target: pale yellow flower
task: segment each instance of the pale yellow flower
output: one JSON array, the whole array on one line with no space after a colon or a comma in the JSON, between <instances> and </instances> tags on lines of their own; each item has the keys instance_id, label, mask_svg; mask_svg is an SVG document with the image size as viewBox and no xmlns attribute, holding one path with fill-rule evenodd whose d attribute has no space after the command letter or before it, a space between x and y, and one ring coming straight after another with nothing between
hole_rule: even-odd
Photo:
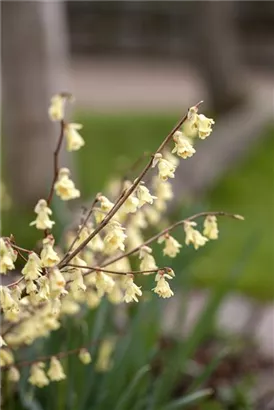
<instances>
[{"instance_id":1,"label":"pale yellow flower","mask_svg":"<svg viewBox=\"0 0 274 410\"><path fill-rule=\"evenodd\" d=\"M116 281L115 284L110 293L107 294L107 297L109 301L113 304L120 304L123 300L123 293L121 288Z\"/></svg>"},{"instance_id":2,"label":"pale yellow flower","mask_svg":"<svg viewBox=\"0 0 274 410\"><path fill-rule=\"evenodd\" d=\"M125 281L124 286L125 284L125 291L124 300L127 304L128 303L133 301L138 302L138 300L137 296L141 296L142 294L141 288L137 286L134 282L133 277L132 275L127 275Z\"/></svg>"},{"instance_id":3,"label":"pale yellow flower","mask_svg":"<svg viewBox=\"0 0 274 410\"><path fill-rule=\"evenodd\" d=\"M146 207L143 211L150 225L156 225L161 219L161 212L155 207Z\"/></svg>"},{"instance_id":4,"label":"pale yellow flower","mask_svg":"<svg viewBox=\"0 0 274 410\"><path fill-rule=\"evenodd\" d=\"M14 358L12 353L9 349L5 348L1 348L0 351L0 367L8 366L14 363Z\"/></svg>"},{"instance_id":5,"label":"pale yellow flower","mask_svg":"<svg viewBox=\"0 0 274 410\"><path fill-rule=\"evenodd\" d=\"M158 268L155 261L154 257L151 255L152 251L152 249L151 248L147 246L142 246L139 253L139 258L141 259L140 266L140 270L144 271L151 270L155 270L155 272ZM150 273L146 273L145 275L148 274Z\"/></svg>"},{"instance_id":6,"label":"pale yellow flower","mask_svg":"<svg viewBox=\"0 0 274 410\"><path fill-rule=\"evenodd\" d=\"M153 183L153 187L157 196L158 200L167 201L172 199L174 195L173 196L172 186L170 182L166 181L165 182L160 180L158 177L154 177L152 183Z\"/></svg>"},{"instance_id":7,"label":"pale yellow flower","mask_svg":"<svg viewBox=\"0 0 274 410\"><path fill-rule=\"evenodd\" d=\"M130 224L127 229L127 238L126 242L129 249L132 249L140 245L144 242L142 234L140 229L137 227L131 224Z\"/></svg>"},{"instance_id":8,"label":"pale yellow flower","mask_svg":"<svg viewBox=\"0 0 274 410\"><path fill-rule=\"evenodd\" d=\"M131 213L135 213L140 205L140 202L138 198L133 194L131 194L124 203L122 207L121 206L121 211L127 213L125 214Z\"/></svg>"},{"instance_id":9,"label":"pale yellow flower","mask_svg":"<svg viewBox=\"0 0 274 410\"><path fill-rule=\"evenodd\" d=\"M98 198L100 202L100 209L94 211L94 214L96 222L99 223L104 219L106 214L111 210L114 205L108 198L102 195Z\"/></svg>"},{"instance_id":10,"label":"pale yellow flower","mask_svg":"<svg viewBox=\"0 0 274 410\"><path fill-rule=\"evenodd\" d=\"M63 95L57 94L58 95L54 95L51 99L51 103L48 112L49 116L52 121L59 121L63 120L64 116L64 109L65 99Z\"/></svg>"},{"instance_id":11,"label":"pale yellow flower","mask_svg":"<svg viewBox=\"0 0 274 410\"><path fill-rule=\"evenodd\" d=\"M64 132L65 138L66 136L67 149L69 152L78 150L83 146L85 145L85 142L81 135L79 134L78 130L82 129L82 124L74 123L69 123L65 125Z\"/></svg>"},{"instance_id":12,"label":"pale yellow flower","mask_svg":"<svg viewBox=\"0 0 274 410\"><path fill-rule=\"evenodd\" d=\"M5 286L0 286L0 298L1 306L4 312L9 311L19 311L19 307L17 302L12 298L11 292L9 288Z\"/></svg>"},{"instance_id":13,"label":"pale yellow flower","mask_svg":"<svg viewBox=\"0 0 274 410\"><path fill-rule=\"evenodd\" d=\"M85 293L85 300L87 305L92 309L94 309L100 304L101 298L96 291L90 288L89 287Z\"/></svg>"},{"instance_id":14,"label":"pale yellow flower","mask_svg":"<svg viewBox=\"0 0 274 410\"><path fill-rule=\"evenodd\" d=\"M158 169L159 173L158 172L159 178L163 181L167 181L168 178L174 178L175 176L175 174L176 166L175 166L169 161L163 158L161 154L159 153L154 156L152 167L154 167L157 165L158 165Z\"/></svg>"},{"instance_id":15,"label":"pale yellow flower","mask_svg":"<svg viewBox=\"0 0 274 410\"><path fill-rule=\"evenodd\" d=\"M8 372L7 376L9 381L15 383L19 381L20 377L20 373L18 369L14 366L12 366L8 371Z\"/></svg>"},{"instance_id":16,"label":"pale yellow flower","mask_svg":"<svg viewBox=\"0 0 274 410\"><path fill-rule=\"evenodd\" d=\"M173 258L177 256L177 255L180 251L180 249L182 246L177 240L170 235L168 234L164 234L166 235L162 236L158 239L158 243L166 242L165 243L165 247L163 250L163 254L165 255Z\"/></svg>"},{"instance_id":17,"label":"pale yellow flower","mask_svg":"<svg viewBox=\"0 0 274 410\"><path fill-rule=\"evenodd\" d=\"M218 239L218 236L219 232L217 224L217 220L216 216L212 215L208 215L205 219L204 223L204 227L203 234L204 235L209 238L209 239L214 240Z\"/></svg>"},{"instance_id":18,"label":"pale yellow flower","mask_svg":"<svg viewBox=\"0 0 274 410\"><path fill-rule=\"evenodd\" d=\"M69 297L63 297L62 300L61 308L60 310L62 314L70 315L74 315L79 312L80 308L79 304L77 303Z\"/></svg>"},{"instance_id":19,"label":"pale yellow flower","mask_svg":"<svg viewBox=\"0 0 274 410\"><path fill-rule=\"evenodd\" d=\"M56 193L61 199L65 201L77 198L81 195L79 190L75 188L75 184L74 183L70 178L70 172L68 168L62 168L59 170L57 182L54 184L54 188Z\"/></svg>"},{"instance_id":20,"label":"pale yellow flower","mask_svg":"<svg viewBox=\"0 0 274 410\"><path fill-rule=\"evenodd\" d=\"M64 293L65 285L66 285L66 281L63 275L57 267L53 267L50 272L49 279L49 281L51 296L60 296L60 294Z\"/></svg>"},{"instance_id":21,"label":"pale yellow flower","mask_svg":"<svg viewBox=\"0 0 274 410\"><path fill-rule=\"evenodd\" d=\"M33 282L35 281L29 280L27 281L26 282L26 293L29 294L35 292L36 292L37 288L36 284Z\"/></svg>"},{"instance_id":22,"label":"pale yellow flower","mask_svg":"<svg viewBox=\"0 0 274 410\"><path fill-rule=\"evenodd\" d=\"M70 289L73 291L71 292L84 291L86 290L86 286L84 283L83 275L82 274L81 270L77 268L78 269L74 269L71 275L72 282L70 284Z\"/></svg>"},{"instance_id":23,"label":"pale yellow flower","mask_svg":"<svg viewBox=\"0 0 274 410\"><path fill-rule=\"evenodd\" d=\"M107 274L103 272L99 271L97 271L95 275L96 275L96 281L95 285L98 292L99 297L102 297L105 293L109 293L112 292L113 288L114 288L115 284L114 280Z\"/></svg>"},{"instance_id":24,"label":"pale yellow flower","mask_svg":"<svg viewBox=\"0 0 274 410\"><path fill-rule=\"evenodd\" d=\"M205 245L205 244L208 240L208 238L207 238L200 233L199 231L194 229L195 228L192 227L197 226L196 222L190 222L188 221L184 223L184 228L186 236L185 242L188 246L191 242L196 250L200 247Z\"/></svg>"},{"instance_id":25,"label":"pale yellow flower","mask_svg":"<svg viewBox=\"0 0 274 410\"><path fill-rule=\"evenodd\" d=\"M106 226L107 233L104 239L105 248L104 251L105 253L110 254L118 250L118 249L124 252L125 248L124 242L127 236L124 232L125 228L122 227L120 223L116 221L112 221Z\"/></svg>"},{"instance_id":26,"label":"pale yellow flower","mask_svg":"<svg viewBox=\"0 0 274 410\"><path fill-rule=\"evenodd\" d=\"M29 383L40 388L41 388L49 384L49 380L46 375L44 370L45 364L46 363L40 362L33 364L30 369L30 375L29 380L28 378Z\"/></svg>"},{"instance_id":27,"label":"pale yellow flower","mask_svg":"<svg viewBox=\"0 0 274 410\"><path fill-rule=\"evenodd\" d=\"M198 116L197 111L198 113L198 109L195 105L188 110L187 118L182 125L182 131L185 136L189 138L192 138L196 136L197 134L197 129L196 125Z\"/></svg>"},{"instance_id":28,"label":"pale yellow flower","mask_svg":"<svg viewBox=\"0 0 274 410\"><path fill-rule=\"evenodd\" d=\"M38 279L39 288L38 292L38 296L40 300L47 300L49 297L50 293L50 289L49 280L46 276L43 276Z\"/></svg>"},{"instance_id":29,"label":"pale yellow flower","mask_svg":"<svg viewBox=\"0 0 274 410\"><path fill-rule=\"evenodd\" d=\"M50 235L43 239L43 247L40 255L43 268L44 267L52 267L56 265L60 260L59 256L58 255L54 250L53 248L54 244L54 238Z\"/></svg>"},{"instance_id":30,"label":"pale yellow flower","mask_svg":"<svg viewBox=\"0 0 274 410\"><path fill-rule=\"evenodd\" d=\"M166 281L164 276L162 276L157 280L157 284L156 287L152 289L155 293L157 293L160 297L165 298L169 298L174 295L173 291L171 290L168 282Z\"/></svg>"},{"instance_id":31,"label":"pale yellow flower","mask_svg":"<svg viewBox=\"0 0 274 410\"><path fill-rule=\"evenodd\" d=\"M198 134L200 139L204 139L210 135L212 131L212 125L215 123L213 119L208 118L202 114L199 114L198 117L196 125L198 130Z\"/></svg>"},{"instance_id":32,"label":"pale yellow flower","mask_svg":"<svg viewBox=\"0 0 274 410\"><path fill-rule=\"evenodd\" d=\"M50 220L50 215L52 215L52 211L51 210L47 205L47 204L46 200L42 199L40 199L36 205L34 211L37 215L36 219L30 223L30 227L31 226L35 225L37 229L43 230L48 229L52 229L52 228L55 223L54 221Z\"/></svg>"},{"instance_id":33,"label":"pale yellow flower","mask_svg":"<svg viewBox=\"0 0 274 410\"><path fill-rule=\"evenodd\" d=\"M28 259L23 269L22 268L22 273L24 276L25 280L33 281L34 280L38 279L41 275L42 269L41 265L42 263L39 257L36 253L32 252L28 255Z\"/></svg>"},{"instance_id":34,"label":"pale yellow flower","mask_svg":"<svg viewBox=\"0 0 274 410\"><path fill-rule=\"evenodd\" d=\"M173 138L173 139L175 143L175 147L172 151L172 153L178 153L176 154L184 159L190 157L194 156L193 155L196 151L193 147L189 139L182 134L182 132L178 131L174 133Z\"/></svg>"},{"instance_id":35,"label":"pale yellow flower","mask_svg":"<svg viewBox=\"0 0 274 410\"><path fill-rule=\"evenodd\" d=\"M66 378L64 371L60 362L56 357L52 357L50 361L50 366L47 372L47 374L50 380L53 381L58 381L62 380Z\"/></svg>"},{"instance_id":36,"label":"pale yellow flower","mask_svg":"<svg viewBox=\"0 0 274 410\"><path fill-rule=\"evenodd\" d=\"M11 270L15 269L14 262L16 261L17 257L17 252L2 238L0 238L0 273L6 274L9 270Z\"/></svg>"},{"instance_id":37,"label":"pale yellow flower","mask_svg":"<svg viewBox=\"0 0 274 410\"><path fill-rule=\"evenodd\" d=\"M114 349L114 344L113 340L109 339L105 339L101 344L99 348L98 354L98 358L96 364L96 370L100 372L104 372L110 370L112 364L111 359L111 355Z\"/></svg>"},{"instance_id":38,"label":"pale yellow flower","mask_svg":"<svg viewBox=\"0 0 274 410\"><path fill-rule=\"evenodd\" d=\"M87 364L91 363L92 359L90 354L86 348L82 348L79 353L79 358L82 363L87 365Z\"/></svg>"},{"instance_id":39,"label":"pale yellow flower","mask_svg":"<svg viewBox=\"0 0 274 410\"><path fill-rule=\"evenodd\" d=\"M137 188L136 193L137 197L139 200L139 208L143 206L145 204L152 204L155 198L156 200L157 198L157 197L150 194L148 188L143 185L144 183L145 182L141 182Z\"/></svg>"}]
</instances>

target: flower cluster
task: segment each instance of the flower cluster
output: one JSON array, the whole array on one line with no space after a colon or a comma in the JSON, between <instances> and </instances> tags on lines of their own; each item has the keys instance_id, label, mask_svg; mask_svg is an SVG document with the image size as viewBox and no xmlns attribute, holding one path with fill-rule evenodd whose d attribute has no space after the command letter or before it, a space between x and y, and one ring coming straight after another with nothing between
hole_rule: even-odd
<instances>
[{"instance_id":1,"label":"flower cluster","mask_svg":"<svg viewBox=\"0 0 274 410\"><path fill-rule=\"evenodd\" d=\"M164 221L163 215L173 197L172 185L169 179L173 179L180 158L185 159L192 157L196 152L193 146L195 136L204 139L210 135L214 121L198 113L198 106L190 108L185 118L179 122L175 132L167 137L152 157L143 172L132 182L128 180L114 181L111 191L98 194L87 214L83 216L80 224L66 233L67 244L57 248L52 230L55 224L51 207L52 198L54 194L62 201L72 200L80 197L80 192L76 187L70 176L70 170L59 165L59 151L64 139L67 151L72 152L80 149L86 144L79 132L82 128L81 124L65 122L65 104L72 99L68 94L59 94L52 98L48 113L51 120L60 122L61 133L55 153L54 172L50 193L47 199L39 199L34 209L37 218L29 225L45 232L40 247L33 251L18 247L13 238L0 238L0 273L5 275L15 269L15 264L18 254L25 262L20 278L7 286L0 286L0 300L3 313L3 333L0 339L0 366L9 370L8 379L14 382L19 380L20 374L14 359L14 353L21 345L31 345L37 338L45 337L60 327L63 316L74 315L85 305L91 309L96 308L104 297L114 304L139 302L143 293L136 277L150 275L154 276L156 284L152 291L162 298L170 298L174 293L168 282L176 276L170 267L159 268L153 254L152 242L163 246L163 255L168 258L176 258L183 245L170 234L178 226L183 226L185 233L185 245L193 245L195 249L205 245L209 240L216 240L218 236L217 215L222 213L202 213L178 222L159 232L159 227ZM44 387L52 381L64 380L66 376L58 355L50 358L48 370L43 360L37 360L30 365L29 382L38 387ZM98 371L107 371L111 364L111 355L115 345L112 340L106 339L100 346L96 367ZM87 349L81 347L78 351L80 360L86 365L92 361ZM149 239L145 238L146 229L151 225L158 227L158 233ZM133 271L131 265L131 258L134 254L139 256L139 271ZM194 219L205 216L203 234L197 228L197 224ZM157 173L149 179L148 170L157 167ZM175 145L170 153L167 145L173 140Z\"/></svg>"}]
</instances>

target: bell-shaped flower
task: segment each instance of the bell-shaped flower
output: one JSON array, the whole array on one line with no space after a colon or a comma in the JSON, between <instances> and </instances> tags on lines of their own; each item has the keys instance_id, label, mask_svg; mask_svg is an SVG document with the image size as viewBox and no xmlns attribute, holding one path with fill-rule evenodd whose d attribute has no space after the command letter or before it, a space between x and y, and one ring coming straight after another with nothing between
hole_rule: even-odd
<instances>
[{"instance_id":1,"label":"bell-shaped flower","mask_svg":"<svg viewBox=\"0 0 274 410\"><path fill-rule=\"evenodd\" d=\"M51 381L58 381L62 380L66 378L64 371L60 362L56 357L52 357L50 361L50 365L47 374L48 376Z\"/></svg>"},{"instance_id":2,"label":"bell-shaped flower","mask_svg":"<svg viewBox=\"0 0 274 410\"><path fill-rule=\"evenodd\" d=\"M54 239L52 235L48 235L47 237L43 239L43 247L40 255L43 268L44 267L52 267L56 265L60 260L59 256L58 255L53 248L54 244Z\"/></svg>"},{"instance_id":3,"label":"bell-shaped flower","mask_svg":"<svg viewBox=\"0 0 274 410\"><path fill-rule=\"evenodd\" d=\"M174 133L173 138L173 139L175 143L175 147L172 151L172 153L178 153L176 154L184 159L190 157L194 156L193 155L196 151L193 147L189 139L182 134L182 132L178 131Z\"/></svg>"},{"instance_id":4,"label":"bell-shaped flower","mask_svg":"<svg viewBox=\"0 0 274 410\"><path fill-rule=\"evenodd\" d=\"M124 285L125 285L125 291L124 300L127 304L128 303L133 301L138 302L138 300L137 296L141 296L142 294L141 288L137 286L134 282L133 277L133 275L127 275Z\"/></svg>"},{"instance_id":5,"label":"bell-shaped flower","mask_svg":"<svg viewBox=\"0 0 274 410\"><path fill-rule=\"evenodd\" d=\"M52 229L52 228L55 223L54 221L50 220L50 215L52 215L52 211L51 210L47 205L47 204L46 200L42 199L40 199L36 205L34 211L37 215L36 219L30 223L30 227L31 226L35 225L37 229L44 230L48 229Z\"/></svg>"},{"instance_id":6,"label":"bell-shaped flower","mask_svg":"<svg viewBox=\"0 0 274 410\"><path fill-rule=\"evenodd\" d=\"M188 246L191 242L196 250L200 247L204 245L208 240L209 239L204 236L197 230L192 227L197 226L196 222L190 221L186 221L184 224L184 228L186 236L185 242Z\"/></svg>"},{"instance_id":7,"label":"bell-shaped flower","mask_svg":"<svg viewBox=\"0 0 274 410\"><path fill-rule=\"evenodd\" d=\"M107 233L104 239L105 248L104 251L105 253L109 254L113 253L119 249L123 252L125 250L125 246L124 242L127 236L124 232L125 228L122 227L120 223L116 221L112 221L106 226Z\"/></svg>"},{"instance_id":8,"label":"bell-shaped flower","mask_svg":"<svg viewBox=\"0 0 274 410\"><path fill-rule=\"evenodd\" d=\"M5 274L10 270L11 270L15 269L14 262L16 261L17 257L17 252L12 248L10 244L9 244L2 238L0 238L0 273Z\"/></svg>"},{"instance_id":9,"label":"bell-shaped flower","mask_svg":"<svg viewBox=\"0 0 274 410\"><path fill-rule=\"evenodd\" d=\"M216 216L212 215L208 215L205 219L204 223L204 227L203 234L204 235L208 238L212 240L214 240L218 239L219 230L218 229L217 220Z\"/></svg>"},{"instance_id":10,"label":"bell-shaped flower","mask_svg":"<svg viewBox=\"0 0 274 410\"><path fill-rule=\"evenodd\" d=\"M177 240L167 233L168 234L166 234L162 236L158 239L158 243L166 242L165 243L165 247L163 250L163 254L172 258L176 257L177 255L180 251L180 249L182 246Z\"/></svg>"},{"instance_id":11,"label":"bell-shaped flower","mask_svg":"<svg viewBox=\"0 0 274 410\"><path fill-rule=\"evenodd\" d=\"M137 197L139 200L139 208L143 206L145 204L152 204L155 198L156 200L157 198L157 197L150 194L150 193L147 187L144 186L144 182L140 182L139 186L137 188L136 193Z\"/></svg>"},{"instance_id":12,"label":"bell-shaped flower","mask_svg":"<svg viewBox=\"0 0 274 410\"><path fill-rule=\"evenodd\" d=\"M147 246L144 246L140 248L139 258L141 259L140 266L140 270L142 271L155 270L155 272L158 268L156 264L155 260L152 254L152 250L151 248ZM148 273L143 273L146 274L150 274Z\"/></svg>"},{"instance_id":13,"label":"bell-shaped flower","mask_svg":"<svg viewBox=\"0 0 274 410\"><path fill-rule=\"evenodd\" d=\"M58 95L54 95L51 99L51 103L48 112L51 121L59 121L63 120L64 116L64 109L65 99L63 95L57 94Z\"/></svg>"},{"instance_id":14,"label":"bell-shaped flower","mask_svg":"<svg viewBox=\"0 0 274 410\"><path fill-rule=\"evenodd\" d=\"M155 293L157 293L160 297L165 298L169 298L174 295L174 294L170 287L168 282L166 280L164 275L163 275L158 278L156 287L152 289Z\"/></svg>"},{"instance_id":15,"label":"bell-shaped flower","mask_svg":"<svg viewBox=\"0 0 274 410\"><path fill-rule=\"evenodd\" d=\"M81 195L79 190L75 188L75 184L74 183L70 178L70 172L68 168L61 168L58 174L58 178L55 184L54 183L54 188L56 193L61 199L65 201L77 198Z\"/></svg>"},{"instance_id":16,"label":"bell-shaped flower","mask_svg":"<svg viewBox=\"0 0 274 410\"><path fill-rule=\"evenodd\" d=\"M198 117L196 125L198 130L198 134L200 139L204 139L210 135L212 131L212 125L216 122L212 119L208 118L202 114L199 114Z\"/></svg>"},{"instance_id":17,"label":"bell-shaped flower","mask_svg":"<svg viewBox=\"0 0 274 410\"><path fill-rule=\"evenodd\" d=\"M28 378L29 383L40 388L41 388L49 384L49 380L46 375L45 370L44 372L45 363L41 362L40 362L33 364L30 369L30 375L29 380Z\"/></svg>"},{"instance_id":18,"label":"bell-shaped flower","mask_svg":"<svg viewBox=\"0 0 274 410\"><path fill-rule=\"evenodd\" d=\"M33 281L38 279L41 275L42 269L42 263L39 257L35 252L31 252L28 257L28 259L23 269L22 268L22 273L24 276L25 280Z\"/></svg>"},{"instance_id":19,"label":"bell-shaped flower","mask_svg":"<svg viewBox=\"0 0 274 410\"><path fill-rule=\"evenodd\" d=\"M82 124L74 123L69 123L65 125L64 130L64 134L66 138L66 143L67 151L70 151L68 152L79 150L83 145L84 147L85 142L81 135L79 134L78 130L82 129Z\"/></svg>"},{"instance_id":20,"label":"bell-shaped flower","mask_svg":"<svg viewBox=\"0 0 274 410\"><path fill-rule=\"evenodd\" d=\"M87 364L91 363L92 359L90 354L86 348L82 348L79 353L79 358L82 363L87 365Z\"/></svg>"}]
</instances>

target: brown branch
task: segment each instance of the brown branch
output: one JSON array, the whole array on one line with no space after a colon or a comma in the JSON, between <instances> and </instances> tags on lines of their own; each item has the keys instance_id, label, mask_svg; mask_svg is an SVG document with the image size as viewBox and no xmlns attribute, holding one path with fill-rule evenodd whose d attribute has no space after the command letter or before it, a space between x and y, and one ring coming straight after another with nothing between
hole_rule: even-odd
<instances>
[{"instance_id":1,"label":"brown branch","mask_svg":"<svg viewBox=\"0 0 274 410\"><path fill-rule=\"evenodd\" d=\"M9 244L15 249L19 251L21 251L25 252L29 254L33 252L33 251L25 249L26 248L19 247L19 246L14 244L13 242L9 241Z\"/></svg>"},{"instance_id":2,"label":"brown branch","mask_svg":"<svg viewBox=\"0 0 274 410\"><path fill-rule=\"evenodd\" d=\"M171 139L174 133L180 128L187 118L187 113L179 121L166 137L154 154L151 157L149 161L139 176L129 188L122 194L120 199L117 200L113 207L106 216L103 220L96 228L88 237L88 238L81 243L71 254L66 257L59 263L58 267L61 268L63 267L77 255L90 241L92 239L102 230L116 213L126 200L138 186L146 174L153 164L153 160L156 154L161 152ZM200 105L201 103L200 101L196 106Z\"/></svg>"},{"instance_id":3,"label":"brown branch","mask_svg":"<svg viewBox=\"0 0 274 410\"><path fill-rule=\"evenodd\" d=\"M181 220L175 223L147 240L140 245L129 251L124 254L118 256L104 263L101 267L102 268L103 268L118 261L135 253L141 249L141 247L146 246L177 227L184 224L185 222L192 221L200 217L211 216L223 216L230 217L235 219L242 220L244 219L241 215L233 214L221 211L216 211L218 212L201 212L187 218L183 220ZM92 268L91 272L95 270L96 270L96 268ZM85 275L87 274L89 273L85 273Z\"/></svg>"},{"instance_id":4,"label":"brown branch","mask_svg":"<svg viewBox=\"0 0 274 410\"><path fill-rule=\"evenodd\" d=\"M160 270L166 270L169 269L165 267L163 268L159 268L151 270L147 270L131 271L123 272L119 271L111 270L104 269L99 266L94 269L94 267L87 266L74 264L69 264L65 266L72 267L83 269L88 269L94 271L95 269L95 271L113 274L124 275L133 274L131 275L139 274L154 273Z\"/></svg>"},{"instance_id":5,"label":"brown branch","mask_svg":"<svg viewBox=\"0 0 274 410\"><path fill-rule=\"evenodd\" d=\"M54 191L54 186L56 181L57 181L59 169L59 165L58 163L60 150L62 145L62 143L64 136L65 123L64 120L61 120L60 122L61 130L60 128L60 133L56 148L54 152L54 173L52 183L47 201L49 207L52 200Z\"/></svg>"},{"instance_id":6,"label":"brown branch","mask_svg":"<svg viewBox=\"0 0 274 410\"><path fill-rule=\"evenodd\" d=\"M53 357L55 357L59 359L66 357L70 355L78 353L83 349L85 349L90 346L97 344L101 342L101 339L89 343L88 345L83 346L73 349L67 351L59 352L55 354L51 355L43 356L36 358L35 360L27 361L16 362L10 365L3 366L1 370L6 370L13 366L16 367L20 367L29 366L36 363L40 362L44 362L49 360Z\"/></svg>"}]
</instances>

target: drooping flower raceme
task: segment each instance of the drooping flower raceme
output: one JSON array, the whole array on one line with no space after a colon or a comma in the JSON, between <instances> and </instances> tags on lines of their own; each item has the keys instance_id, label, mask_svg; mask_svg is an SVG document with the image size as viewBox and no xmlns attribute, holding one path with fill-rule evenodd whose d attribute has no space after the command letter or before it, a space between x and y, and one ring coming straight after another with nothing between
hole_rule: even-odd
<instances>
[{"instance_id":1,"label":"drooping flower raceme","mask_svg":"<svg viewBox=\"0 0 274 410\"><path fill-rule=\"evenodd\" d=\"M113 253L119 249L124 252L125 248L124 242L127 236L124 232L126 228L123 228L119 222L115 221L111 221L106 227L107 233L104 239L105 248L104 251L105 253L109 254Z\"/></svg>"},{"instance_id":2,"label":"drooping flower raceme","mask_svg":"<svg viewBox=\"0 0 274 410\"><path fill-rule=\"evenodd\" d=\"M163 250L163 254L172 258L176 257L177 255L180 251L180 249L182 246L178 241L169 234L168 233L163 236L162 236L158 239L158 243L165 243L165 247Z\"/></svg>"},{"instance_id":3,"label":"drooping flower raceme","mask_svg":"<svg viewBox=\"0 0 274 410\"><path fill-rule=\"evenodd\" d=\"M52 121L59 121L63 120L64 116L64 109L65 99L63 95L57 94L58 95L54 95L51 99L51 103L48 112L49 116Z\"/></svg>"},{"instance_id":4,"label":"drooping flower raceme","mask_svg":"<svg viewBox=\"0 0 274 410\"><path fill-rule=\"evenodd\" d=\"M151 270L155 270L155 272L158 268L156 264L155 260L152 254L152 250L150 247L146 246L142 246L139 253L139 258L141 259L140 266L140 270L144 271ZM146 274L150 274L148 273L143 273Z\"/></svg>"},{"instance_id":5,"label":"drooping flower raceme","mask_svg":"<svg viewBox=\"0 0 274 410\"><path fill-rule=\"evenodd\" d=\"M208 118L202 114L198 114L197 119L196 125L198 132L199 137L200 139L204 139L210 135L212 131L212 125L215 123L213 119Z\"/></svg>"},{"instance_id":6,"label":"drooping flower raceme","mask_svg":"<svg viewBox=\"0 0 274 410\"><path fill-rule=\"evenodd\" d=\"M205 245L208 240L209 239L202 235L199 231L194 229L193 227L197 226L197 223L193 221L186 221L184 224L184 228L186 236L185 242L188 246L191 242L196 250L200 247Z\"/></svg>"},{"instance_id":7,"label":"drooping flower raceme","mask_svg":"<svg viewBox=\"0 0 274 410\"><path fill-rule=\"evenodd\" d=\"M156 287L152 289L153 291L161 297L164 298L169 298L174 295L173 291L171 289L169 284L166 280L165 278L172 279L172 276L169 275L163 272L160 272L156 275L155 280L157 283Z\"/></svg>"},{"instance_id":8,"label":"drooping flower raceme","mask_svg":"<svg viewBox=\"0 0 274 410\"><path fill-rule=\"evenodd\" d=\"M33 364L30 369L30 376L28 380L29 380L30 384L41 388L49 384L49 379L48 379L44 370L45 366L45 363L41 362L39 362L34 364Z\"/></svg>"},{"instance_id":9,"label":"drooping flower raceme","mask_svg":"<svg viewBox=\"0 0 274 410\"><path fill-rule=\"evenodd\" d=\"M47 205L47 204L46 200L42 199L40 199L36 205L34 209L34 211L37 215L36 220L32 222L31 221L30 226L35 225L37 229L44 230L48 229L52 229L52 228L55 223L54 221L50 220L50 215L52 215L52 211L51 210Z\"/></svg>"},{"instance_id":10,"label":"drooping flower raceme","mask_svg":"<svg viewBox=\"0 0 274 410\"><path fill-rule=\"evenodd\" d=\"M65 201L69 200L74 199L80 196L80 192L79 190L75 188L75 184L74 183L70 178L70 172L68 168L62 168L59 170L57 182L54 184L54 188L56 193L61 199Z\"/></svg>"},{"instance_id":11,"label":"drooping flower raceme","mask_svg":"<svg viewBox=\"0 0 274 410\"><path fill-rule=\"evenodd\" d=\"M173 139L175 143L175 147L172 151L172 153L178 153L176 154L184 159L190 157L194 156L193 155L196 151L193 147L189 139L185 136L183 134L181 131L176 131L173 136Z\"/></svg>"},{"instance_id":12,"label":"drooping flower raceme","mask_svg":"<svg viewBox=\"0 0 274 410\"><path fill-rule=\"evenodd\" d=\"M48 376L51 381L58 381L62 380L66 378L64 371L60 362L56 357L52 357L50 361L50 366L47 373Z\"/></svg>"},{"instance_id":13,"label":"drooping flower raceme","mask_svg":"<svg viewBox=\"0 0 274 410\"><path fill-rule=\"evenodd\" d=\"M11 270L15 269L14 262L16 261L17 257L17 253L11 246L11 245L2 238L0 238L0 272L1 274L5 274L10 270Z\"/></svg>"},{"instance_id":14,"label":"drooping flower raceme","mask_svg":"<svg viewBox=\"0 0 274 410\"><path fill-rule=\"evenodd\" d=\"M162 157L162 154L159 153L154 156L152 167L154 167L157 165L158 165L158 169L159 173L158 172L159 178L163 181L167 181L168 178L174 178L175 176L174 172L175 174L176 167L170 162Z\"/></svg>"},{"instance_id":15,"label":"drooping flower raceme","mask_svg":"<svg viewBox=\"0 0 274 410\"><path fill-rule=\"evenodd\" d=\"M204 223L204 227L203 234L204 235L208 238L212 240L214 240L218 239L218 236L219 232L217 224L217 220L216 216L212 215L208 215L205 219Z\"/></svg>"},{"instance_id":16,"label":"drooping flower raceme","mask_svg":"<svg viewBox=\"0 0 274 410\"><path fill-rule=\"evenodd\" d=\"M90 354L86 348L82 348L79 353L79 358L82 363L87 365L87 364L91 363L92 359Z\"/></svg>"},{"instance_id":17,"label":"drooping flower raceme","mask_svg":"<svg viewBox=\"0 0 274 410\"><path fill-rule=\"evenodd\" d=\"M83 146L85 145L85 142L81 135L79 134L78 130L82 129L82 124L74 123L69 123L65 125L64 130L64 134L66 138L66 145L67 149L69 152L78 150Z\"/></svg>"},{"instance_id":18,"label":"drooping flower raceme","mask_svg":"<svg viewBox=\"0 0 274 410\"><path fill-rule=\"evenodd\" d=\"M150 194L150 193L147 187L144 186L144 182L140 182L139 186L137 188L136 193L137 197L139 200L139 207L141 207L145 204L152 204L155 198L156 200L157 198L157 197Z\"/></svg>"},{"instance_id":19,"label":"drooping flower raceme","mask_svg":"<svg viewBox=\"0 0 274 410\"><path fill-rule=\"evenodd\" d=\"M43 241L43 246L40 257L41 257L42 266L45 267L52 267L56 265L60 260L59 256L58 255L53 248L54 244L54 239L52 235L48 235Z\"/></svg>"},{"instance_id":20,"label":"drooping flower raceme","mask_svg":"<svg viewBox=\"0 0 274 410\"><path fill-rule=\"evenodd\" d=\"M42 263L39 257L35 252L31 252L29 255L28 260L22 271L23 276L24 274L25 280L29 280L32 281L38 279L38 278L41 274L42 270Z\"/></svg>"},{"instance_id":21,"label":"drooping flower raceme","mask_svg":"<svg viewBox=\"0 0 274 410\"><path fill-rule=\"evenodd\" d=\"M141 288L137 286L134 282L133 275L127 275L124 285L125 285L125 293L124 300L127 304L128 303L133 301L138 302L138 300L137 296L141 296L142 294Z\"/></svg>"}]
</instances>

